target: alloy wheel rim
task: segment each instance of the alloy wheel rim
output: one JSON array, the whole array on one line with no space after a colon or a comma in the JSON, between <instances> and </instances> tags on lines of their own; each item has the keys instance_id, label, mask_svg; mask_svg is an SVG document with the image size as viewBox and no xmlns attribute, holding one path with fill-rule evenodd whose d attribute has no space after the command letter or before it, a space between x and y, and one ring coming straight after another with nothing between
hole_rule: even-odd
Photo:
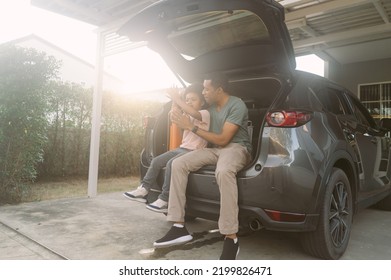
<instances>
[{"instance_id":1,"label":"alloy wheel rim","mask_svg":"<svg viewBox=\"0 0 391 280\"><path fill-rule=\"evenodd\" d=\"M341 247L345 242L348 237L349 233L350 225L349 219L351 214L349 210L348 194L346 186L343 182L340 181L336 183L331 197L329 215L329 223L331 239L335 247Z\"/></svg>"}]
</instances>

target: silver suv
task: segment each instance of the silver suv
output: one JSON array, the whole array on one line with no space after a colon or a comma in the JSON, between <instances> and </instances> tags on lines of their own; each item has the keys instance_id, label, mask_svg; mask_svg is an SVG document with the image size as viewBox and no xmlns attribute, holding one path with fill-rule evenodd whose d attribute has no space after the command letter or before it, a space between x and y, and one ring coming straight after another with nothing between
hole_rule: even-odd
<instances>
[{"instance_id":1,"label":"silver suv","mask_svg":"<svg viewBox=\"0 0 391 280\"><path fill-rule=\"evenodd\" d=\"M353 93L321 77L295 70L295 59L293 47L284 20L284 8L272 0L169 0L159 2L147 8L132 18L118 32L127 36L133 41L147 41L150 47L160 53L172 70L186 83L201 81L205 73L222 71L230 78L231 93L242 98L247 105L252 132L253 161L237 175L239 194L239 219L242 227L254 230L264 229L278 231L300 232L303 246L306 252L319 258L338 259L343 255L348 244L354 214L361 208L376 204L386 210L391 210L391 191L390 138L386 136L388 129L378 125ZM217 220L219 213L219 190L215 181L214 166L207 166L189 175L186 216ZM167 113L171 107L168 103L159 114L149 119L145 139L145 147L141 156L141 175L144 175L153 157L167 151L169 138Z\"/></svg>"}]
</instances>

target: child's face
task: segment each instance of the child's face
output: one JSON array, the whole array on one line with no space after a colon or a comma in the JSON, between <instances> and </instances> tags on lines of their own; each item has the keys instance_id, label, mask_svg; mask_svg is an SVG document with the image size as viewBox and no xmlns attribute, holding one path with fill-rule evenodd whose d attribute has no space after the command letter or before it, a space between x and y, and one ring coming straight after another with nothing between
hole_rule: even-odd
<instances>
[{"instance_id":1,"label":"child's face","mask_svg":"<svg viewBox=\"0 0 391 280\"><path fill-rule=\"evenodd\" d=\"M197 93L190 92L186 94L185 99L186 104L187 104L197 110L201 110L202 106L204 105L203 102L200 97Z\"/></svg>"}]
</instances>

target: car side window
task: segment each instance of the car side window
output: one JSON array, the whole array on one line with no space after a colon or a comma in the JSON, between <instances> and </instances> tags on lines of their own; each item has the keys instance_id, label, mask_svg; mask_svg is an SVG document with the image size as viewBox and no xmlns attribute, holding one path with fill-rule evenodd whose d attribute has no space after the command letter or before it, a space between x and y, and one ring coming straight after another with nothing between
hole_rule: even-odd
<instances>
[{"instance_id":1,"label":"car side window","mask_svg":"<svg viewBox=\"0 0 391 280\"><path fill-rule=\"evenodd\" d=\"M349 96L349 100L350 100L352 104L355 117L358 119L359 123L360 123L369 127L376 128L377 128L377 126L375 122L371 116L370 115L368 111L357 99L350 97Z\"/></svg>"},{"instance_id":2,"label":"car side window","mask_svg":"<svg viewBox=\"0 0 391 280\"><path fill-rule=\"evenodd\" d=\"M326 87L321 89L321 90L317 92L317 96L325 110L329 112L337 115L341 115L348 114L349 110L347 105L343 98L338 90Z\"/></svg>"}]
</instances>

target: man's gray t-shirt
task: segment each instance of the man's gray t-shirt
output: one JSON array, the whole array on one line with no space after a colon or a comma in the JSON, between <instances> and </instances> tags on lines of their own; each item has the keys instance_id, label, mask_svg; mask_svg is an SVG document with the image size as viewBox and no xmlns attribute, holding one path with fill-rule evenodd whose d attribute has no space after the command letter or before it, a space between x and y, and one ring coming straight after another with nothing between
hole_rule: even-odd
<instances>
[{"instance_id":1,"label":"man's gray t-shirt","mask_svg":"<svg viewBox=\"0 0 391 280\"><path fill-rule=\"evenodd\" d=\"M216 109L216 105L211 105L208 110L209 110L211 119L210 126L210 131L220 135L222 129L225 122L228 122L239 126L239 129L231 141L231 143L237 143L242 145L246 147L251 154L252 146L250 142L247 126L248 126L248 110L244 102L239 98L235 96L230 96L228 102L224 106L219 112Z\"/></svg>"}]
</instances>

